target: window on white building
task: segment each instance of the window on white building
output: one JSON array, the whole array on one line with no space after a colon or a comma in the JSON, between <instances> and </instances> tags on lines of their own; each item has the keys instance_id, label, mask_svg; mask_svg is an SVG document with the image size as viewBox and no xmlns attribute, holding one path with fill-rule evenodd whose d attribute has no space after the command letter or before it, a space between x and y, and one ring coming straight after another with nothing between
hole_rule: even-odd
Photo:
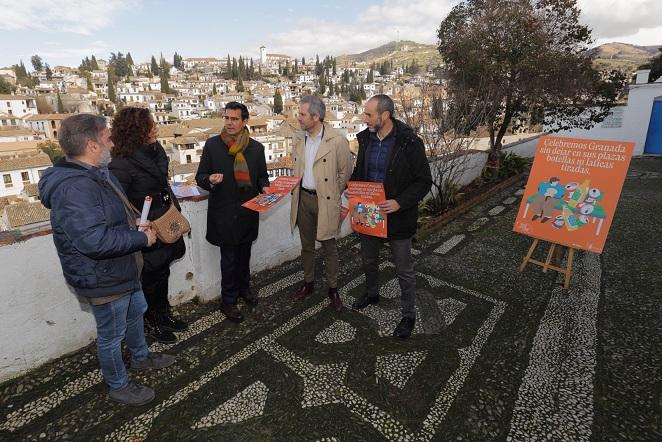
<instances>
[{"instance_id":1,"label":"window on white building","mask_svg":"<svg viewBox=\"0 0 662 442\"><path fill-rule=\"evenodd\" d=\"M12 179L10 174L4 174L3 177L5 188L9 188L13 187Z\"/></svg>"},{"instance_id":2,"label":"window on white building","mask_svg":"<svg viewBox=\"0 0 662 442\"><path fill-rule=\"evenodd\" d=\"M26 184L30 182L30 180L29 173L26 171L22 172L21 173L21 178L24 184Z\"/></svg>"}]
</instances>

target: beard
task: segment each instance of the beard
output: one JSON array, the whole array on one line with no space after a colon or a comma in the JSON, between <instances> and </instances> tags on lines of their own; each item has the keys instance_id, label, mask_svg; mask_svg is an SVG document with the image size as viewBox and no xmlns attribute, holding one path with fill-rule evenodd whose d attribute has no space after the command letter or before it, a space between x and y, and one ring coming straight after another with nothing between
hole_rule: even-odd
<instances>
[{"instance_id":1,"label":"beard","mask_svg":"<svg viewBox=\"0 0 662 442\"><path fill-rule=\"evenodd\" d=\"M372 127L368 127L369 131L373 133L377 133L378 131L382 129L383 125L383 121L380 117L376 124Z\"/></svg>"},{"instance_id":2,"label":"beard","mask_svg":"<svg viewBox=\"0 0 662 442\"><path fill-rule=\"evenodd\" d=\"M103 150L101 155L99 159L99 167L107 167L110 163L112 159L111 152L110 150Z\"/></svg>"}]
</instances>

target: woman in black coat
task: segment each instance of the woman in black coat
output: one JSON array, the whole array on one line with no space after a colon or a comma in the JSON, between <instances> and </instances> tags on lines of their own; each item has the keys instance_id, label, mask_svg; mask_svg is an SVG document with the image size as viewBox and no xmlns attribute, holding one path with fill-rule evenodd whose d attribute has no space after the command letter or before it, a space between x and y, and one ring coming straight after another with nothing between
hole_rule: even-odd
<instances>
[{"instance_id":1,"label":"woman in black coat","mask_svg":"<svg viewBox=\"0 0 662 442\"><path fill-rule=\"evenodd\" d=\"M121 184L129 200L137 209L141 211L146 196L150 196L152 201L148 217L150 221L157 219L173 204L181 211L176 198L172 197L168 181L168 158L162 146L156 141L157 129L147 108L126 107L117 113L113 120L112 139L114 143L113 160L108 167ZM173 244L167 244L159 241L151 247L142 250L144 264L141 276L142 287L148 306L145 316L145 323L147 334L154 339L163 343L173 343L178 338L171 332L187 330L188 324L172 316L168 298L168 283L171 262L185 255L185 241L181 238Z\"/></svg>"}]
</instances>

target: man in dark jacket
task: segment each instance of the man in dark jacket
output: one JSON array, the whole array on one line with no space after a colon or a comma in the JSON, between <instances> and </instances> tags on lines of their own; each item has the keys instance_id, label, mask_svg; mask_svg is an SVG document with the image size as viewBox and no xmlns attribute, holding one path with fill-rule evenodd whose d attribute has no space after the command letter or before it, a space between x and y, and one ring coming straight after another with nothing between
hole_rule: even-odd
<instances>
[{"instance_id":1,"label":"man in dark jacket","mask_svg":"<svg viewBox=\"0 0 662 442\"><path fill-rule=\"evenodd\" d=\"M147 306L140 285L140 249L157 241L154 232L148 227L143 231L137 231L134 215L123 202L124 196L118 182L109 173L107 166L111 158L112 141L104 117L80 114L65 119L60 127L59 142L66 156L45 172L38 185L43 204L49 208L54 242L60 259L65 279L75 292L90 303L97 327L97 352L103 376L110 389L109 398L125 404L142 405L154 399L154 391L129 379L122 357L121 344L125 338L131 355L131 368L136 369L157 369L172 365L175 360L173 356L149 352L143 331L143 314Z\"/></svg>"},{"instance_id":2,"label":"man in dark jacket","mask_svg":"<svg viewBox=\"0 0 662 442\"><path fill-rule=\"evenodd\" d=\"M364 120L368 127L357 135L359 146L355 168L350 181L382 182L384 186L386 200L378 205L387 216L387 233L401 290L402 319L394 331L394 337L405 338L410 336L415 324L415 298L416 294L414 262L411 252L412 238L416 231L418 214L418 204L428 193L432 185L431 173L423 142L409 126L394 118L394 104L391 98L385 95L376 95L366 102L364 113ZM366 281L367 292L353 303L353 308L359 310L379 301L378 258L382 240L377 237L360 234L362 258Z\"/></svg>"},{"instance_id":3,"label":"man in dark jacket","mask_svg":"<svg viewBox=\"0 0 662 442\"><path fill-rule=\"evenodd\" d=\"M250 291L250 260L252 243L258 236L259 216L257 212L245 208L241 205L256 196L269 186L269 182L263 145L249 137L247 125L249 113L245 105L237 102L229 102L225 108L225 127L220 135L209 138L205 144L196 176L197 184L210 192L208 203L207 230L206 239L212 244L220 247L221 257L221 289L222 301L221 310L231 322L242 322L243 315L236 305L239 296L252 306L257 305L257 296Z\"/></svg>"}]
</instances>

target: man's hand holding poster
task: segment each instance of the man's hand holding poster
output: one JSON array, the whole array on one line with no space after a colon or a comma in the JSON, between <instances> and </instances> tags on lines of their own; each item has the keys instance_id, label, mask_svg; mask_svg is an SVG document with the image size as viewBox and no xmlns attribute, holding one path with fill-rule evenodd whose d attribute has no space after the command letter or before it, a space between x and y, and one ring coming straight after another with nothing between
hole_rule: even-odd
<instances>
[{"instance_id":1,"label":"man's hand holding poster","mask_svg":"<svg viewBox=\"0 0 662 442\"><path fill-rule=\"evenodd\" d=\"M386 200L383 183L350 181L348 184L347 195L349 203L349 214L351 227L353 231L364 234L383 238L387 238L387 216L380 208L378 204Z\"/></svg>"},{"instance_id":2,"label":"man's hand holding poster","mask_svg":"<svg viewBox=\"0 0 662 442\"><path fill-rule=\"evenodd\" d=\"M275 179L268 188L264 189L265 193L259 195L241 205L244 207L262 213L266 212L272 208L296 187L301 179L299 176L280 176Z\"/></svg>"}]
</instances>

